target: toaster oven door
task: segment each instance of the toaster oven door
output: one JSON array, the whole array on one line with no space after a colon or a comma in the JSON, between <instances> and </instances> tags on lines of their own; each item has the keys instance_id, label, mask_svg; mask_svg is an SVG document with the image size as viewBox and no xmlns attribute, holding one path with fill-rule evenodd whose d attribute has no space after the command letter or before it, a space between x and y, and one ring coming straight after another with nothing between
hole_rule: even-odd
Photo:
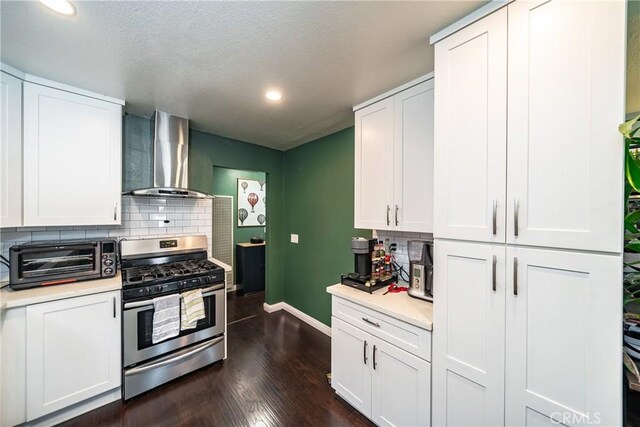
<instances>
[{"instance_id":1,"label":"toaster oven door","mask_svg":"<svg viewBox=\"0 0 640 427\"><path fill-rule=\"evenodd\" d=\"M26 287L57 284L100 277L100 252L97 245L88 244L80 245L49 246L10 251L11 276L10 280L12 287Z\"/></svg>"}]
</instances>

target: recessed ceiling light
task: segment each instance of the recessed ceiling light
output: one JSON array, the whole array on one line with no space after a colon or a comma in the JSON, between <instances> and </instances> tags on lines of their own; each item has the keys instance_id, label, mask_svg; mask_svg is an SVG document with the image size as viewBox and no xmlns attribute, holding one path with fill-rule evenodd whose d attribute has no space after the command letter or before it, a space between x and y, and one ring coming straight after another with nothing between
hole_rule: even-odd
<instances>
[{"instance_id":1,"label":"recessed ceiling light","mask_svg":"<svg viewBox=\"0 0 640 427\"><path fill-rule=\"evenodd\" d=\"M70 1L66 0L39 0L40 3L52 10L61 14L66 15L75 15L76 11L75 7Z\"/></svg>"},{"instance_id":2,"label":"recessed ceiling light","mask_svg":"<svg viewBox=\"0 0 640 427\"><path fill-rule=\"evenodd\" d=\"M282 97L282 93L278 91L272 90L273 91L269 91L265 94L266 98L272 101L279 101Z\"/></svg>"}]
</instances>

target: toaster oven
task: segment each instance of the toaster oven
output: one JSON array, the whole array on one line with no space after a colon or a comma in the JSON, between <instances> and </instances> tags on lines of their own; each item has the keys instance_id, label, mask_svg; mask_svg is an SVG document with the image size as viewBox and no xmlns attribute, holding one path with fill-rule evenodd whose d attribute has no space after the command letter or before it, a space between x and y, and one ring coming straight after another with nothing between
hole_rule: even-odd
<instances>
[{"instance_id":1,"label":"toaster oven","mask_svg":"<svg viewBox=\"0 0 640 427\"><path fill-rule=\"evenodd\" d=\"M98 241L48 242L32 244L18 245L10 247L10 288L17 290L50 285L65 284L79 281L106 278L115 276L117 271L116 258L116 240L100 240Z\"/></svg>"}]
</instances>

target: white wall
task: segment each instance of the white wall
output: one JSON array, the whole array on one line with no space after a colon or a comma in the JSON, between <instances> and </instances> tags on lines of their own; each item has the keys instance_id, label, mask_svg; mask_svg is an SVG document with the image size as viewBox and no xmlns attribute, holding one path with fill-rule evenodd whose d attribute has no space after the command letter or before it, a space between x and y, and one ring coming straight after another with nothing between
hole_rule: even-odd
<instances>
[{"instance_id":1,"label":"white wall","mask_svg":"<svg viewBox=\"0 0 640 427\"><path fill-rule=\"evenodd\" d=\"M0 250L4 257L9 259L9 248L14 245L42 241L55 241L68 240L113 238L117 240L124 238L130 239L203 234L207 236L209 247L209 256L211 256L212 234L212 199L153 198L144 197L122 196L122 224L118 226L43 227L0 228ZM0 281L8 280L9 276L8 268L0 264Z\"/></svg>"}]
</instances>

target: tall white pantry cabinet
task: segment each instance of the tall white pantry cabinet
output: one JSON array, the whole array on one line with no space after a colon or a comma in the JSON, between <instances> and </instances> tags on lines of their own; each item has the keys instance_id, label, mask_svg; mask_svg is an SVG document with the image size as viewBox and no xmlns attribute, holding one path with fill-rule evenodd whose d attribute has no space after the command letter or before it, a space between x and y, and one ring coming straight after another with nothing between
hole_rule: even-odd
<instances>
[{"instance_id":1,"label":"tall white pantry cabinet","mask_svg":"<svg viewBox=\"0 0 640 427\"><path fill-rule=\"evenodd\" d=\"M479 13L431 37L435 47L434 235L435 247L433 402L433 425L553 425L622 425L622 275L623 141L616 128L624 120L625 48L626 2L575 2L554 0L490 3Z\"/></svg>"}]
</instances>

